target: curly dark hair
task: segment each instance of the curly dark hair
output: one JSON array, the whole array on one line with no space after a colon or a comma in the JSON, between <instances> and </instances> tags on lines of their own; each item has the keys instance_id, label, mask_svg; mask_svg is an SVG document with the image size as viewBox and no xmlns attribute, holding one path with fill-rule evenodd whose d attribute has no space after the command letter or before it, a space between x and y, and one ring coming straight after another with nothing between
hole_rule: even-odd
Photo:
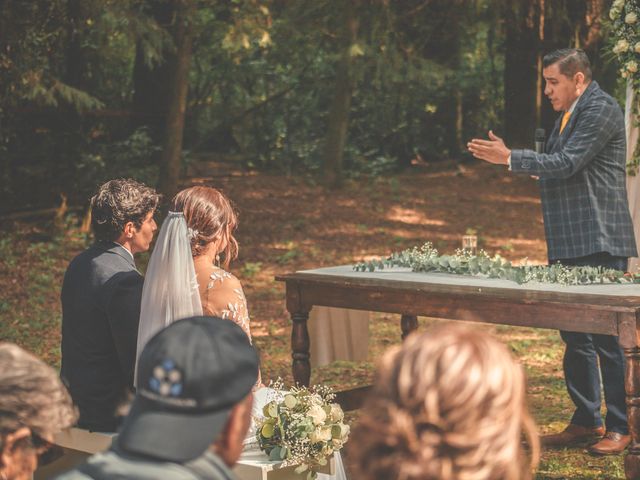
<instances>
[{"instance_id":1,"label":"curly dark hair","mask_svg":"<svg viewBox=\"0 0 640 480\"><path fill-rule=\"evenodd\" d=\"M107 182L100 187L98 191L91 199L91 226L97 240L102 241L112 241L117 239L122 233L126 224L131 221L139 229L150 212L154 212L157 207L161 197L154 189L131 179L115 179Z\"/></svg>"}]
</instances>

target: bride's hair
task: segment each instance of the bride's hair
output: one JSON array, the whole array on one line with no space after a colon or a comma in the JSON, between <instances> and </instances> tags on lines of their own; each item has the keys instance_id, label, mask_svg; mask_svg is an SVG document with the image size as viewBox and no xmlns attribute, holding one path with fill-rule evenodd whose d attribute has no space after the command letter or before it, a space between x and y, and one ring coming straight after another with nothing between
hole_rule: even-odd
<instances>
[{"instance_id":1,"label":"bride's hair","mask_svg":"<svg viewBox=\"0 0 640 480\"><path fill-rule=\"evenodd\" d=\"M465 479L518 480L531 478L531 470L537 464L539 444L535 426L526 406L525 375L507 348L484 332L459 326L447 325L409 336L401 347L395 347L385 354L379 366L376 384L361 414L359 422L352 433L350 455L353 459L353 466L361 479L372 480L402 479L409 480L448 480ZM528 461L520 440L523 433L528 439L530 454Z\"/></svg>"},{"instance_id":2,"label":"bride's hair","mask_svg":"<svg viewBox=\"0 0 640 480\"><path fill-rule=\"evenodd\" d=\"M203 254L209 244L214 241L220 239L226 240L226 246L220 253L222 266L227 269L230 262L238 256L238 244L232 233L237 226L237 216L228 198L221 192L215 188L203 186L194 186L181 191L173 198L171 210L183 212L188 226L191 230L191 250L194 257Z\"/></svg>"}]
</instances>

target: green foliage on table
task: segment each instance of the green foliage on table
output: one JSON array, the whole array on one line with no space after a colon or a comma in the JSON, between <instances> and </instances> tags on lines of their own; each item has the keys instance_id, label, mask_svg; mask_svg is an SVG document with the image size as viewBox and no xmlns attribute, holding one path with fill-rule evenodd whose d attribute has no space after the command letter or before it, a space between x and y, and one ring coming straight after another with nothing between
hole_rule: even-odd
<instances>
[{"instance_id":1,"label":"green foliage on table","mask_svg":"<svg viewBox=\"0 0 640 480\"><path fill-rule=\"evenodd\" d=\"M480 251L477 255L465 250L458 250L452 255L440 255L429 241L421 246L394 253L385 259L372 260L355 264L353 268L357 271L374 271L394 267L401 267L410 268L416 272L434 272L464 275L481 275L486 277L507 280L522 284L532 282L568 285L602 284L607 283L640 283L640 276L626 274L621 271L599 267L582 266L578 267L570 267L558 264L550 265L527 265L515 266L509 261L497 255L491 257L484 251Z\"/></svg>"}]
</instances>

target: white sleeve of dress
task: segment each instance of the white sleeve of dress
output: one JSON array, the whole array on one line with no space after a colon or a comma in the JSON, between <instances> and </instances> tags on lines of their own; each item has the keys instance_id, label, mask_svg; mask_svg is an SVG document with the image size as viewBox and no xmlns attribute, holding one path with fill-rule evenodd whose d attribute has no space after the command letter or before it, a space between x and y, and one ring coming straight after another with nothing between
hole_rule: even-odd
<instances>
[{"instance_id":1,"label":"white sleeve of dress","mask_svg":"<svg viewBox=\"0 0 640 480\"><path fill-rule=\"evenodd\" d=\"M250 322L246 299L241 285L237 278L229 273L222 270L216 269L210 276L210 280L208 284L203 302L203 308L205 313L233 321L240 326L252 342L250 328Z\"/></svg>"},{"instance_id":2,"label":"white sleeve of dress","mask_svg":"<svg viewBox=\"0 0 640 480\"><path fill-rule=\"evenodd\" d=\"M239 280L231 274L223 270L215 268L211 274L202 300L204 313L208 315L216 316L233 321L241 327L249 339L252 344L252 339L250 327L250 320L248 311L246 298ZM254 389L260 388L262 384L260 371Z\"/></svg>"}]
</instances>

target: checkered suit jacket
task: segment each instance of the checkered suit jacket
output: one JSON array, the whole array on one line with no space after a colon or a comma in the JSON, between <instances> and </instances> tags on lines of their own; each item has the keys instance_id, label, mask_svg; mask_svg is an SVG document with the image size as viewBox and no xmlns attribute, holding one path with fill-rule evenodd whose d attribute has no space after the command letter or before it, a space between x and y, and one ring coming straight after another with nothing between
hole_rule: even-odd
<instances>
[{"instance_id":1,"label":"checkered suit jacket","mask_svg":"<svg viewBox=\"0 0 640 480\"><path fill-rule=\"evenodd\" d=\"M607 252L615 256L631 257L637 255L635 239L627 198L625 162L626 148L625 128L622 111L615 100L592 81L580 97L563 132L559 133L561 115L557 120L547 143L545 153L538 154L531 150L511 150L511 171L539 176L543 214L549 258L554 260L580 257L600 252Z\"/></svg>"}]
</instances>

